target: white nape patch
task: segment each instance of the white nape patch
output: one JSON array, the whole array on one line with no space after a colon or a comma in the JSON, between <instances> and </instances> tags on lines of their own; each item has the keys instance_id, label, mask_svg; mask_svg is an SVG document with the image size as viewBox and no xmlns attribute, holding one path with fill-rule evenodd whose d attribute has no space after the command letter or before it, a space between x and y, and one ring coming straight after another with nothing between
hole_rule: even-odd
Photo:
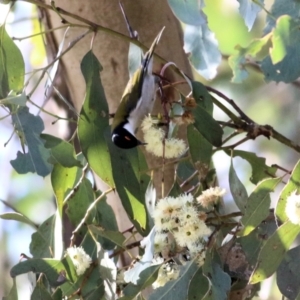
<instances>
[{"instance_id":1,"label":"white nape patch","mask_svg":"<svg viewBox=\"0 0 300 300\"><path fill-rule=\"evenodd\" d=\"M133 134L141 123L145 116L152 112L153 106L155 101L156 95L155 76L152 75L153 58L151 58L149 62L147 70L149 71L144 74L144 79L142 89L142 99L138 100L136 108L131 112L128 119L128 123L124 126L129 132Z\"/></svg>"},{"instance_id":2,"label":"white nape patch","mask_svg":"<svg viewBox=\"0 0 300 300\"><path fill-rule=\"evenodd\" d=\"M125 129L134 136L135 136L135 132L134 134L135 129L133 128L131 123L130 122L130 121L124 125L123 128Z\"/></svg>"}]
</instances>

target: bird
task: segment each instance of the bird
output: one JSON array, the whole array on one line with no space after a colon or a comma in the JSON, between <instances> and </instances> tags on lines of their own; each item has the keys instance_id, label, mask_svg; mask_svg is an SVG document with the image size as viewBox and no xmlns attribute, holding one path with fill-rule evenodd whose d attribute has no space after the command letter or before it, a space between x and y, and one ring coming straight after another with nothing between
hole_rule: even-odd
<instances>
[{"instance_id":1,"label":"bird","mask_svg":"<svg viewBox=\"0 0 300 300\"><path fill-rule=\"evenodd\" d=\"M155 38L149 50L144 55L141 66L137 69L127 84L116 112L115 113L111 128L111 133L112 141L118 148L128 149L136 147L140 145L146 145L136 138L135 134L144 117L150 113L151 113L156 97L156 80L155 75L152 74L153 64L153 55L156 47L161 37L164 27Z\"/></svg>"}]
</instances>

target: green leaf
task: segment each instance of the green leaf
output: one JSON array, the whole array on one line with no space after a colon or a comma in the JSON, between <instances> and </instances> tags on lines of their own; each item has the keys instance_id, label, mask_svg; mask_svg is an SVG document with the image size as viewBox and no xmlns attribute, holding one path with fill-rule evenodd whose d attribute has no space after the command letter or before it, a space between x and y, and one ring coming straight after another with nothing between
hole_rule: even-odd
<instances>
[{"instance_id":1,"label":"green leaf","mask_svg":"<svg viewBox=\"0 0 300 300\"><path fill-rule=\"evenodd\" d=\"M135 285L131 283L128 284L123 291L124 295L125 296L119 299L122 300L128 300L135 299L136 296L147 287L154 283L157 278L159 269L162 265L153 265L155 266L151 266L144 270L139 274L140 277L138 281L137 280L137 285Z\"/></svg>"},{"instance_id":2,"label":"green leaf","mask_svg":"<svg viewBox=\"0 0 300 300\"><path fill-rule=\"evenodd\" d=\"M8 295L9 296L3 297L3 300L18 300L18 296L17 289L16 279L14 277L13 280L13 285Z\"/></svg>"},{"instance_id":3,"label":"green leaf","mask_svg":"<svg viewBox=\"0 0 300 300\"><path fill-rule=\"evenodd\" d=\"M110 131L106 130L106 138L110 153L113 158L111 162L112 164L113 176L116 188L121 200L123 206L129 218L137 228L140 233L144 236L148 234L150 228L148 227L149 223L147 220L148 216L146 211L145 194L149 180L149 176L145 176L140 172L147 170L145 160L141 151L137 148L128 149L120 151L111 141Z\"/></svg>"},{"instance_id":4,"label":"green leaf","mask_svg":"<svg viewBox=\"0 0 300 300\"><path fill-rule=\"evenodd\" d=\"M25 93L22 93L15 96L16 95L9 95L5 98L0 100L0 105L16 105L25 106L26 104L27 98Z\"/></svg>"},{"instance_id":5,"label":"green leaf","mask_svg":"<svg viewBox=\"0 0 300 300\"><path fill-rule=\"evenodd\" d=\"M104 132L109 126L109 118L108 107L103 87L101 81L99 73L102 69L102 67L93 52L89 51L84 57L81 63L81 70L86 82L86 94L83 106L80 115L78 126L78 135L82 151L86 158L90 166L99 177L111 187L114 185L112 173L110 154L104 136Z\"/></svg>"},{"instance_id":6,"label":"green leaf","mask_svg":"<svg viewBox=\"0 0 300 300\"><path fill-rule=\"evenodd\" d=\"M3 24L0 28L0 98L6 98L11 90L16 94L20 93L23 89L24 84L25 68L24 61L21 53L19 49L12 40L7 33Z\"/></svg>"},{"instance_id":7,"label":"green leaf","mask_svg":"<svg viewBox=\"0 0 300 300\"><path fill-rule=\"evenodd\" d=\"M203 274L203 272L202 268L199 268L193 276L190 282L188 289L188 300L202 300L207 293L208 293L210 288L209 281Z\"/></svg>"},{"instance_id":8,"label":"green leaf","mask_svg":"<svg viewBox=\"0 0 300 300\"><path fill-rule=\"evenodd\" d=\"M260 251L266 240L268 240L271 235L276 231L278 227L274 219L268 218L262 222L259 226L248 235L243 237L238 238L237 242L240 244L245 254L248 264L248 269L252 270L254 268L251 266L255 266L257 262ZM243 272L243 279L249 280L249 273Z\"/></svg>"},{"instance_id":9,"label":"green leaf","mask_svg":"<svg viewBox=\"0 0 300 300\"><path fill-rule=\"evenodd\" d=\"M219 50L217 41L214 35L209 29L206 23L199 26L186 25L184 28L184 50L186 53L190 53L189 59L192 65L196 70L202 76L206 79L211 79L215 76L217 72L216 70L221 61L221 55Z\"/></svg>"},{"instance_id":10,"label":"green leaf","mask_svg":"<svg viewBox=\"0 0 300 300\"><path fill-rule=\"evenodd\" d=\"M228 60L229 65L233 72L233 77L231 81L235 83L240 83L247 78L249 74L245 67L248 61L246 56L251 56L258 60L265 58L269 53L269 44L271 36L270 33L262 38L252 40L248 46L244 48L238 45L234 48L238 51L230 56Z\"/></svg>"},{"instance_id":11,"label":"green leaf","mask_svg":"<svg viewBox=\"0 0 300 300\"><path fill-rule=\"evenodd\" d=\"M50 156L50 151L46 149L43 142L40 137L41 132L44 130L44 125L42 120L40 116L35 116L30 113L28 107L19 107L17 111L12 114L12 119L14 127L16 132L19 136L21 140L28 146L28 153L22 153L19 151L15 160L10 160L11 164L14 168L19 174L24 174L30 172L35 172L39 175L44 177L50 173L52 169L52 165L47 162Z\"/></svg>"},{"instance_id":12,"label":"green leaf","mask_svg":"<svg viewBox=\"0 0 300 300\"><path fill-rule=\"evenodd\" d=\"M167 283L162 287L157 289L150 295L149 300L179 300L186 299L188 295L188 289L191 279L199 268L192 260L191 262L187 262L184 266L181 266L180 274L177 280L172 280Z\"/></svg>"},{"instance_id":13,"label":"green leaf","mask_svg":"<svg viewBox=\"0 0 300 300\"><path fill-rule=\"evenodd\" d=\"M258 4L251 0L238 0L239 4L240 4L239 9L239 11L245 22L246 26L247 26L249 31L251 30L256 18L258 13L260 12L261 8ZM262 0L258 0L258 2L262 5L263 5L263 1Z\"/></svg>"},{"instance_id":14,"label":"green leaf","mask_svg":"<svg viewBox=\"0 0 300 300\"><path fill-rule=\"evenodd\" d=\"M276 22L279 17L283 15L288 15L292 17L293 19L297 19L299 16L300 8L300 4L298 1L290 0L284 0L286 1L279 0L275 0L271 8L270 13L271 14L267 14L267 25L264 31L265 33L269 33L276 26Z\"/></svg>"},{"instance_id":15,"label":"green leaf","mask_svg":"<svg viewBox=\"0 0 300 300\"><path fill-rule=\"evenodd\" d=\"M81 182L74 192L74 193L67 203L67 207L66 212L72 225L76 228L81 221L84 217L89 207L94 201L95 197L93 189L91 183L88 179L84 178ZM94 208L85 222L85 223L77 233L81 238L85 235L87 229L86 225L91 224L96 212Z\"/></svg>"},{"instance_id":16,"label":"green leaf","mask_svg":"<svg viewBox=\"0 0 300 300\"><path fill-rule=\"evenodd\" d=\"M38 231L32 234L30 246L30 252L33 256L35 258L40 258L51 257L54 251L53 245L54 243L54 237L55 219L55 215L53 215L45 221L42 224L39 228Z\"/></svg>"},{"instance_id":17,"label":"green leaf","mask_svg":"<svg viewBox=\"0 0 300 300\"><path fill-rule=\"evenodd\" d=\"M62 211L64 199L75 186L77 183L81 175L82 171L81 169L77 167L67 168L64 167L59 164L55 164L53 170L51 174L51 182L56 198L57 206L61 215L62 215Z\"/></svg>"},{"instance_id":18,"label":"green leaf","mask_svg":"<svg viewBox=\"0 0 300 300\"><path fill-rule=\"evenodd\" d=\"M187 136L189 147L189 149L193 163L196 164L200 162L200 163L205 164L209 167L212 155L212 146L203 136L193 125L189 125L187 128Z\"/></svg>"},{"instance_id":19,"label":"green leaf","mask_svg":"<svg viewBox=\"0 0 300 300\"><path fill-rule=\"evenodd\" d=\"M272 80L278 82L282 81L287 83L292 82L297 79L300 75L300 71L298 67L297 67L300 62L300 55L298 50L298 46L300 41L300 33L298 29L300 21L295 20L288 16L281 16L277 21L276 27L273 32L273 47L270 52L270 56L266 57L261 64L261 68L264 74L267 81L271 81Z\"/></svg>"},{"instance_id":20,"label":"green leaf","mask_svg":"<svg viewBox=\"0 0 300 300\"><path fill-rule=\"evenodd\" d=\"M249 284L254 284L262 281L272 275L276 271L284 256L286 252L294 241L297 236L300 232L300 226L291 223L288 221L280 226L274 233L266 242L262 248L259 255L258 262L250 278Z\"/></svg>"},{"instance_id":21,"label":"green leaf","mask_svg":"<svg viewBox=\"0 0 300 300\"><path fill-rule=\"evenodd\" d=\"M218 124L208 112L199 106L198 106L192 111L195 119L194 126L203 136L208 142L214 146L218 147L222 145L222 139L223 131L219 124Z\"/></svg>"},{"instance_id":22,"label":"green leaf","mask_svg":"<svg viewBox=\"0 0 300 300\"><path fill-rule=\"evenodd\" d=\"M299 273L300 263L299 259L300 253L300 246L298 246L286 252L283 260L277 270L276 275L276 279L278 287L281 293L288 299L296 299L300 292L300 278Z\"/></svg>"},{"instance_id":23,"label":"green leaf","mask_svg":"<svg viewBox=\"0 0 300 300\"><path fill-rule=\"evenodd\" d=\"M12 212L14 213L6 213L0 214L0 218L3 219L8 220L12 220L17 221L22 223L27 224L31 226L35 229L37 229L37 225L32 221L28 218L20 213Z\"/></svg>"},{"instance_id":24,"label":"green leaf","mask_svg":"<svg viewBox=\"0 0 300 300\"><path fill-rule=\"evenodd\" d=\"M205 111L206 110L211 116L213 112L213 103L211 95L210 95L205 86L201 83L196 81L192 81L191 84L192 84L192 88L193 96L197 104L198 105L202 107Z\"/></svg>"},{"instance_id":25,"label":"green leaf","mask_svg":"<svg viewBox=\"0 0 300 300\"><path fill-rule=\"evenodd\" d=\"M231 193L235 202L235 203L242 213L246 212L245 211L245 208L248 197L248 195L246 189L238 177L233 166L233 163L231 159L231 163L229 171L229 184Z\"/></svg>"},{"instance_id":26,"label":"green leaf","mask_svg":"<svg viewBox=\"0 0 300 300\"><path fill-rule=\"evenodd\" d=\"M57 163L64 167L82 167L81 162L75 158L75 150L73 146L69 143L61 139L51 135L45 134L40 134L41 138L46 141L45 142L45 147L51 150L51 155L49 159L49 163L55 164Z\"/></svg>"},{"instance_id":27,"label":"green leaf","mask_svg":"<svg viewBox=\"0 0 300 300\"><path fill-rule=\"evenodd\" d=\"M252 169L252 176L250 177L250 181L254 184L256 184L265 178L274 177L277 169L276 167L270 167L265 164L266 159L261 157L257 157L255 153L239 150L234 150L232 154L233 158L234 157L238 156L246 160L251 165ZM231 152L227 151L226 150L226 154L231 155Z\"/></svg>"},{"instance_id":28,"label":"green leaf","mask_svg":"<svg viewBox=\"0 0 300 300\"><path fill-rule=\"evenodd\" d=\"M111 206L107 203L106 199L100 199L102 200L98 202L96 206L97 211L96 209L95 224L96 224L106 230L116 232L118 231L118 225L117 223L115 214ZM115 243L111 241L110 240L99 236L98 240L103 248L107 250L111 250L115 247ZM100 193L96 193L96 197L100 196Z\"/></svg>"},{"instance_id":29,"label":"green leaf","mask_svg":"<svg viewBox=\"0 0 300 300\"><path fill-rule=\"evenodd\" d=\"M208 294L204 299L208 299L212 300L216 299L221 300L227 300L231 285L231 279L229 275L223 271L220 265L219 257L215 254L207 252L205 262L203 266L203 273L207 278L210 282L210 290Z\"/></svg>"},{"instance_id":30,"label":"green leaf","mask_svg":"<svg viewBox=\"0 0 300 300\"><path fill-rule=\"evenodd\" d=\"M290 177L288 182L285 186L281 192L280 196L275 209L276 216L280 219L281 222L285 222L288 218L286 215L285 210L287 198L291 195L292 192L296 190L299 194L300 190L300 159L295 166Z\"/></svg>"},{"instance_id":31,"label":"green leaf","mask_svg":"<svg viewBox=\"0 0 300 300\"><path fill-rule=\"evenodd\" d=\"M47 300L52 300L52 298L50 294L41 281L38 281L37 284L34 289L31 295L31 296L30 300L42 300L40 299Z\"/></svg>"},{"instance_id":32,"label":"green leaf","mask_svg":"<svg viewBox=\"0 0 300 300\"><path fill-rule=\"evenodd\" d=\"M206 17L202 11L201 9L204 7L204 2L199 1L195 0L184 1L178 0L168 0L169 5L173 12L176 17L182 22L186 24L197 26L202 26L200 25L206 24Z\"/></svg>"},{"instance_id":33,"label":"green leaf","mask_svg":"<svg viewBox=\"0 0 300 300\"><path fill-rule=\"evenodd\" d=\"M246 236L258 226L261 222L267 218L270 212L270 202L271 204L270 196L270 192L274 191L275 187L281 182L282 178L275 178L273 179L266 179L259 183L249 197L246 204L244 216L240 220L244 227L238 234L240 236Z\"/></svg>"},{"instance_id":34,"label":"green leaf","mask_svg":"<svg viewBox=\"0 0 300 300\"><path fill-rule=\"evenodd\" d=\"M10 274L13 278L19 275L24 274L29 272L40 273L44 273L46 276L51 286L57 286L61 284L59 280L60 273L63 272L66 274L66 278L70 280L70 278L68 274L68 270L61 261L53 259L31 259L24 261L21 262L17 264L11 269Z\"/></svg>"},{"instance_id":35,"label":"green leaf","mask_svg":"<svg viewBox=\"0 0 300 300\"><path fill-rule=\"evenodd\" d=\"M99 226L93 225L89 225L88 228L94 233L101 236L106 238L112 242L116 245L122 248L124 248L124 244L126 240L126 239L122 233L117 231L112 231L106 230L103 228Z\"/></svg>"}]
</instances>

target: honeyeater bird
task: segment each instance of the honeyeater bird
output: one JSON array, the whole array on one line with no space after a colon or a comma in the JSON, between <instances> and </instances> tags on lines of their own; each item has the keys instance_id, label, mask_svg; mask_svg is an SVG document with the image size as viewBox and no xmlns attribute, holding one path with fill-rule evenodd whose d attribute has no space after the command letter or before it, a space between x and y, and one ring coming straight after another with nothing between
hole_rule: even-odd
<instances>
[{"instance_id":1,"label":"honeyeater bird","mask_svg":"<svg viewBox=\"0 0 300 300\"><path fill-rule=\"evenodd\" d=\"M155 48L159 41L164 28L159 33L153 42L149 50L145 54L141 66L135 72L127 84L119 105L115 114L111 128L112 132L112 140L115 145L121 148L128 149L144 144L135 137L135 132L145 116L151 113L154 103L156 95L156 83L155 85L156 77L152 74L153 60L153 55Z\"/></svg>"}]
</instances>

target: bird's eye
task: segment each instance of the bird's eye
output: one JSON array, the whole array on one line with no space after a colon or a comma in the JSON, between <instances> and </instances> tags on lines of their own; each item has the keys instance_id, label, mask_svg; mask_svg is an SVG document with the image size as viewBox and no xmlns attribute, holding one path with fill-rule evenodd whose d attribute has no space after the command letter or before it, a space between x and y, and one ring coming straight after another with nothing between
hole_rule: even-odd
<instances>
[{"instance_id":1,"label":"bird's eye","mask_svg":"<svg viewBox=\"0 0 300 300\"><path fill-rule=\"evenodd\" d=\"M131 138L130 137L125 135L125 139L129 141L131 141Z\"/></svg>"}]
</instances>

